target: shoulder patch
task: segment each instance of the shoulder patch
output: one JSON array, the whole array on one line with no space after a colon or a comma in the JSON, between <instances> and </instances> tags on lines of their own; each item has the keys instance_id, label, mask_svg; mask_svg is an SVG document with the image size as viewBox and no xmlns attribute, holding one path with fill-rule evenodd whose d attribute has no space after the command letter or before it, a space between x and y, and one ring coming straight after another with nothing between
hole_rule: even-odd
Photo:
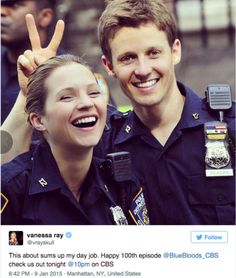
<instances>
[{"instance_id":1,"label":"shoulder patch","mask_svg":"<svg viewBox=\"0 0 236 278\"><path fill-rule=\"evenodd\" d=\"M149 225L150 223L150 222L147 209L143 192L143 191L142 187L137 194L133 199L131 204L129 212L136 225Z\"/></svg>"},{"instance_id":2,"label":"shoulder patch","mask_svg":"<svg viewBox=\"0 0 236 278\"><path fill-rule=\"evenodd\" d=\"M0 213L2 213L6 207L9 202L8 198L2 193L1 194L1 208Z\"/></svg>"}]
</instances>

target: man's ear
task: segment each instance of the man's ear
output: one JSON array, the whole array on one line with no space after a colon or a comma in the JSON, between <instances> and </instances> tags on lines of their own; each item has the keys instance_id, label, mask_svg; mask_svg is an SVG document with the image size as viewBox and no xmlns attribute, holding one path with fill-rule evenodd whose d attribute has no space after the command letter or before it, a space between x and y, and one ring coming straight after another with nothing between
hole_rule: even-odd
<instances>
[{"instance_id":1,"label":"man's ear","mask_svg":"<svg viewBox=\"0 0 236 278\"><path fill-rule=\"evenodd\" d=\"M54 13L52 9L50 8L46 8L42 9L39 13L38 19L38 23L39 27L43 28L47 28L51 23L53 19L54 15Z\"/></svg>"},{"instance_id":2,"label":"man's ear","mask_svg":"<svg viewBox=\"0 0 236 278\"><path fill-rule=\"evenodd\" d=\"M172 52L174 65L178 64L180 62L181 58L181 44L180 40L176 39L173 44L172 48Z\"/></svg>"},{"instance_id":3,"label":"man's ear","mask_svg":"<svg viewBox=\"0 0 236 278\"><path fill-rule=\"evenodd\" d=\"M32 125L36 130L41 131L45 131L46 129L44 125L42 120L42 116L39 115L35 113L30 113L29 118L29 120Z\"/></svg>"},{"instance_id":4,"label":"man's ear","mask_svg":"<svg viewBox=\"0 0 236 278\"><path fill-rule=\"evenodd\" d=\"M104 55L103 54L101 58L102 62L102 63L106 70L109 76L116 77L116 74L114 73L112 64L108 58Z\"/></svg>"}]
</instances>

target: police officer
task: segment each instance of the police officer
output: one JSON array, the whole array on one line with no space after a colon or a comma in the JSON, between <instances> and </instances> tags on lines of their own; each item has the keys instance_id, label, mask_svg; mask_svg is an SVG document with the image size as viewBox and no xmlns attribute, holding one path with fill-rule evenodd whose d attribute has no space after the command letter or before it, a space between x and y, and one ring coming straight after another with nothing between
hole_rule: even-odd
<instances>
[{"instance_id":1,"label":"police officer","mask_svg":"<svg viewBox=\"0 0 236 278\"><path fill-rule=\"evenodd\" d=\"M2 208L1 220L3 225L120 225L133 224L131 225L149 224L149 222L143 194L136 179L125 182L125 193L127 197L127 202L130 212L122 210L120 200L121 191L119 189L120 185L114 182L107 184L101 177L99 170L102 160L94 158L86 178L81 189L81 197L78 203L75 198L63 180L48 145L44 142L33 151L20 155L10 163L6 164L2 167ZM142 200L142 207L138 206Z\"/></svg>"},{"instance_id":2,"label":"police officer","mask_svg":"<svg viewBox=\"0 0 236 278\"><path fill-rule=\"evenodd\" d=\"M125 150L130 152L134 168L144 182L150 219L152 224L184 224L218 224L227 225L235 223L235 209L234 162L233 155L228 148L227 134L235 132L235 106L225 112L224 120L220 122L218 112L210 110L206 101L199 98L191 89L176 81L174 66L179 63L181 58L181 43L176 37L176 28L175 23L170 13L161 1L153 0L131 1L115 0L109 2L99 21L98 31L100 44L103 52L103 62L109 75L118 79L124 93L131 100L134 111L124 115L115 114L111 121L111 128L107 135L104 146L110 145L107 151Z\"/></svg>"},{"instance_id":3,"label":"police officer","mask_svg":"<svg viewBox=\"0 0 236 278\"><path fill-rule=\"evenodd\" d=\"M145 189L147 205L151 223L165 225L204 225L217 225L215 224L227 225L234 224L235 202L235 198L234 175L224 176L220 174L217 176L206 176L206 169L208 166L205 161L206 153L204 129L205 122L213 122L218 119L218 115L209 109L206 100L201 100L192 90L180 83L178 83L181 93L185 95L185 108L181 120L166 145L161 146L133 111L125 114L117 113L113 114L111 121L111 129L105 131L103 138L103 146L107 146L107 149L102 148L104 152L124 150L130 152L134 171L142 181ZM228 129L235 133L235 108L234 107L225 113L224 121L228 124ZM228 151L231 163L230 168L235 170L234 155L230 147ZM101 152L96 154L101 156Z\"/></svg>"},{"instance_id":4,"label":"police officer","mask_svg":"<svg viewBox=\"0 0 236 278\"><path fill-rule=\"evenodd\" d=\"M83 63L79 58L71 55L61 55L53 58L40 65L31 76L29 81L26 108L30 123L43 134L42 142L30 151L19 156L12 161L2 166L2 196L7 200L2 210L2 225L21 225L32 224L39 225L66 224L70 225L109 224L123 225L128 224L149 224L143 193L141 187L130 179L124 188L127 206L122 209L119 203L121 198L119 194L118 184L112 182L106 185L99 174L99 161L92 157L94 145L98 143L105 125L106 115L106 98L101 92L94 75ZM29 68L33 66L30 59L26 62L28 58L25 54L18 59L21 67Z\"/></svg>"},{"instance_id":5,"label":"police officer","mask_svg":"<svg viewBox=\"0 0 236 278\"><path fill-rule=\"evenodd\" d=\"M176 26L171 14L163 4L157 0L128 1L114 0L109 2L99 21L99 39L103 53L103 62L109 75L118 79L122 89L132 102L134 111L123 115L117 112L111 117L110 129L105 131L99 151L99 155L121 150L130 152L134 170L142 181L145 191L151 224L180 224L184 225L197 224L235 224L235 206L234 165L233 153L229 150L227 141L228 137L223 134L235 134L235 105L225 112L224 119L219 123L218 114L210 109L205 99L199 98L190 88L176 81L175 66L181 59L181 43L176 37ZM218 140L217 132L223 131L222 139ZM209 136L213 131L213 139Z\"/></svg>"}]
</instances>

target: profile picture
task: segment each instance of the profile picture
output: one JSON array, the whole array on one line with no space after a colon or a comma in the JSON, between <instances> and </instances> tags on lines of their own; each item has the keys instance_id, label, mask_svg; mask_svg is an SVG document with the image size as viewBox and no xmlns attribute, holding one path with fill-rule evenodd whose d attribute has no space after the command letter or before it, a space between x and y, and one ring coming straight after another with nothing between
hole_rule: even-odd
<instances>
[{"instance_id":1,"label":"profile picture","mask_svg":"<svg viewBox=\"0 0 236 278\"><path fill-rule=\"evenodd\" d=\"M9 245L23 245L23 231L9 231Z\"/></svg>"}]
</instances>

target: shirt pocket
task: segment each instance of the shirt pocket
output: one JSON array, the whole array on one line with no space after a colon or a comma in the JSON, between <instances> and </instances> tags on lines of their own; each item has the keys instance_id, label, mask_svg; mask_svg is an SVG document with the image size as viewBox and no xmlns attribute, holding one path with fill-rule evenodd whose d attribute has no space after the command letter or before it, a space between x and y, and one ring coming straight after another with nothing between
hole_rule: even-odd
<instances>
[{"instance_id":1,"label":"shirt pocket","mask_svg":"<svg viewBox=\"0 0 236 278\"><path fill-rule=\"evenodd\" d=\"M235 215L234 210L235 212L235 186L234 177L213 177L195 176L191 176L188 180L188 200L190 205L203 206L214 208L217 215L219 225L220 224L234 224Z\"/></svg>"},{"instance_id":2,"label":"shirt pocket","mask_svg":"<svg viewBox=\"0 0 236 278\"><path fill-rule=\"evenodd\" d=\"M189 202L193 205L203 204L210 205L222 205L235 203L235 194L234 177L211 177L195 176L189 178L188 185L188 192L189 192L188 196Z\"/></svg>"}]
</instances>

